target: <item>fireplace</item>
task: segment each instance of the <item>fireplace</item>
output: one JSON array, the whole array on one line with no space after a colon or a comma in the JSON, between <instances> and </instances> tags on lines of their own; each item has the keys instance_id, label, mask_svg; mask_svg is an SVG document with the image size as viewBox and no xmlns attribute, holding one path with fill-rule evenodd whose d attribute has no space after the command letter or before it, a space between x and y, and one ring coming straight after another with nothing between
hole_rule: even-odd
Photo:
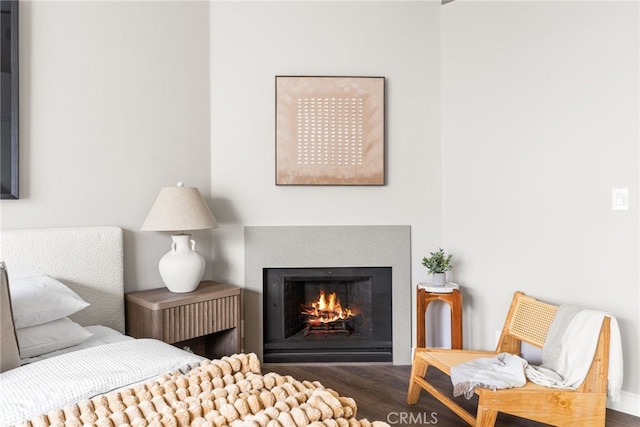
<instances>
[{"instance_id":1,"label":"fireplace","mask_svg":"<svg viewBox=\"0 0 640 427\"><path fill-rule=\"evenodd\" d=\"M264 268L263 321L264 329L263 355L265 363L282 362L392 362L392 267L349 267L315 268Z\"/></svg>"},{"instance_id":2,"label":"fireplace","mask_svg":"<svg viewBox=\"0 0 640 427\"><path fill-rule=\"evenodd\" d=\"M245 280L243 292L243 352L255 352L263 361L265 307L264 274L266 268L288 268L363 267L391 266L392 284L391 298L392 302L392 363L396 365L410 365L412 358L412 297L414 290L411 280L411 229L407 225L344 225L340 226L246 226L244 239L245 259Z\"/></svg>"}]
</instances>

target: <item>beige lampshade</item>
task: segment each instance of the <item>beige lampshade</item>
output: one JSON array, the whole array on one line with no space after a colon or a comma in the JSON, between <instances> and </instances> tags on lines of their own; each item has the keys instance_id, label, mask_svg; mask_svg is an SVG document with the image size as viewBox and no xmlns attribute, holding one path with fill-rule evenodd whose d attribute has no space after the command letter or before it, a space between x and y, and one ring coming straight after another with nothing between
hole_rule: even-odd
<instances>
[{"instance_id":1,"label":"beige lampshade","mask_svg":"<svg viewBox=\"0 0 640 427\"><path fill-rule=\"evenodd\" d=\"M179 182L178 186L162 188L140 230L153 231L182 231L189 230L210 229L219 227L213 215L197 188L193 187L183 187Z\"/></svg>"}]
</instances>

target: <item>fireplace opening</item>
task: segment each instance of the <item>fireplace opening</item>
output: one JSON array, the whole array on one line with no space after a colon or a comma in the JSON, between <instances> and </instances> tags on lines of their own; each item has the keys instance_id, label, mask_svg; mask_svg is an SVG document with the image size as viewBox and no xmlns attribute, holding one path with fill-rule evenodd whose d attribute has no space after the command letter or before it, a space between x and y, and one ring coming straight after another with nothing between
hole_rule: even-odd
<instances>
[{"instance_id":1,"label":"fireplace opening","mask_svg":"<svg viewBox=\"0 0 640 427\"><path fill-rule=\"evenodd\" d=\"M265 363L288 362L342 362L353 361L392 362L392 292L391 267L341 267L337 268L266 268L263 272L263 317L263 355Z\"/></svg>"}]
</instances>

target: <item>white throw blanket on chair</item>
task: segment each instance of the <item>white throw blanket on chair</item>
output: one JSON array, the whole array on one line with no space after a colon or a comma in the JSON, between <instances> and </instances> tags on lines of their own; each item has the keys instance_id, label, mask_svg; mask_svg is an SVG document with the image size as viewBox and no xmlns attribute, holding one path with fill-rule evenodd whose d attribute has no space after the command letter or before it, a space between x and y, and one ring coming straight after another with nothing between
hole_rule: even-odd
<instances>
[{"instance_id":1,"label":"white throw blanket on chair","mask_svg":"<svg viewBox=\"0 0 640 427\"><path fill-rule=\"evenodd\" d=\"M524 386L527 379L535 383L550 387L569 389L576 389L584 380L591 366L605 313L568 305L561 305L558 310L550 326L543 348L542 364L538 366L529 365L525 359L509 353L501 353L494 357L479 358L451 367L451 380L454 387L453 396L464 395L467 399L471 398L476 388L501 389ZM620 333L616 319L610 315L610 340L608 378L608 397L613 401L618 400L623 381L623 359Z\"/></svg>"},{"instance_id":2,"label":"white throw blanket on chair","mask_svg":"<svg viewBox=\"0 0 640 427\"><path fill-rule=\"evenodd\" d=\"M549 329L543 348L542 364L538 366L529 365L526 369L526 376L532 382L549 387L575 389L583 382L589 370L597 345L602 322L606 314L602 312L566 305L561 305ZM623 376L622 349L620 334L616 319L611 316L610 327L610 342L608 380L608 394L611 400L617 400L621 389Z\"/></svg>"},{"instance_id":3,"label":"white throw blanket on chair","mask_svg":"<svg viewBox=\"0 0 640 427\"><path fill-rule=\"evenodd\" d=\"M527 361L519 356L504 352L492 357L486 357L474 359L468 362L462 363L451 367L451 380L454 387L453 395L456 396L464 395L468 400L472 397L476 388L502 389L525 386L526 381L524 370L527 365Z\"/></svg>"}]
</instances>

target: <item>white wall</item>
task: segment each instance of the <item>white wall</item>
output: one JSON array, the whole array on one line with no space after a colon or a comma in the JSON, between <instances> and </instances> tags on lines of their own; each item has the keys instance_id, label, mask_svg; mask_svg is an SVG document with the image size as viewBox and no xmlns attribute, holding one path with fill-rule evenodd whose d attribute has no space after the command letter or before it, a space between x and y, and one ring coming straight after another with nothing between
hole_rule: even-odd
<instances>
[{"instance_id":1,"label":"white wall","mask_svg":"<svg viewBox=\"0 0 640 427\"><path fill-rule=\"evenodd\" d=\"M455 1L442 9L444 175L443 243L457 255L456 279L465 286L465 347L492 348L495 343L494 331L500 329L513 291L518 290L558 303L572 303L606 311L616 316L622 332L625 363L624 391L635 394L635 408L627 408L638 414L638 394L640 390L639 335L640 326L638 185L639 181L639 10L636 2L478 2ZM629 211L611 211L611 188L629 187L631 204Z\"/></svg>"},{"instance_id":2,"label":"white wall","mask_svg":"<svg viewBox=\"0 0 640 427\"><path fill-rule=\"evenodd\" d=\"M248 225L408 225L412 227L415 282L426 278L419 259L441 241L440 47L439 6L438 2L277 2L21 1L20 17L21 103L21 200L0 202L1 227L14 228L115 224L125 229L125 283L128 291L162 286L156 264L170 243L168 234L138 231L160 188L181 181L200 188L222 228L196 232L199 249L209 262L205 277L243 285L244 275L243 226ZM275 187L274 90L276 74L333 75L369 75L386 77L386 151L387 185L378 187Z\"/></svg>"},{"instance_id":3,"label":"white wall","mask_svg":"<svg viewBox=\"0 0 640 427\"><path fill-rule=\"evenodd\" d=\"M168 234L138 231L160 187L180 181L201 188L221 226L218 230L195 232L209 268L204 277L244 284L243 226L252 225L410 225L412 232L413 282L424 280L427 274L418 261L441 242L440 29L439 2L277 2L21 1L21 200L0 202L1 228L97 225L118 225L125 229L125 283L128 291L162 286L156 263L169 246ZM379 76L386 77L386 185L378 187L275 187L275 76L279 74Z\"/></svg>"},{"instance_id":4,"label":"white wall","mask_svg":"<svg viewBox=\"0 0 640 427\"><path fill-rule=\"evenodd\" d=\"M125 229L125 280L127 291L163 286L157 268L158 259L171 247L169 234L138 231L161 187L174 185L178 180L199 188L208 199L210 194L208 7L207 2L96 2L20 1L20 89L21 93L20 200L2 200L1 205L1 227L9 228L97 225L117 225ZM197 232L200 251L209 257L212 231Z\"/></svg>"},{"instance_id":5,"label":"white wall","mask_svg":"<svg viewBox=\"0 0 640 427\"><path fill-rule=\"evenodd\" d=\"M244 283L243 227L250 225L410 225L412 230L413 276L415 281L424 280L427 275L418 261L427 251L436 248L440 240L441 220L440 202L441 198L439 19L440 7L436 2L211 2L211 185L217 218L221 226L215 237L221 242L218 254L225 260L214 265L216 277L235 283ZM386 76L386 125L387 185L373 187L275 186L275 75L319 75Z\"/></svg>"}]
</instances>

